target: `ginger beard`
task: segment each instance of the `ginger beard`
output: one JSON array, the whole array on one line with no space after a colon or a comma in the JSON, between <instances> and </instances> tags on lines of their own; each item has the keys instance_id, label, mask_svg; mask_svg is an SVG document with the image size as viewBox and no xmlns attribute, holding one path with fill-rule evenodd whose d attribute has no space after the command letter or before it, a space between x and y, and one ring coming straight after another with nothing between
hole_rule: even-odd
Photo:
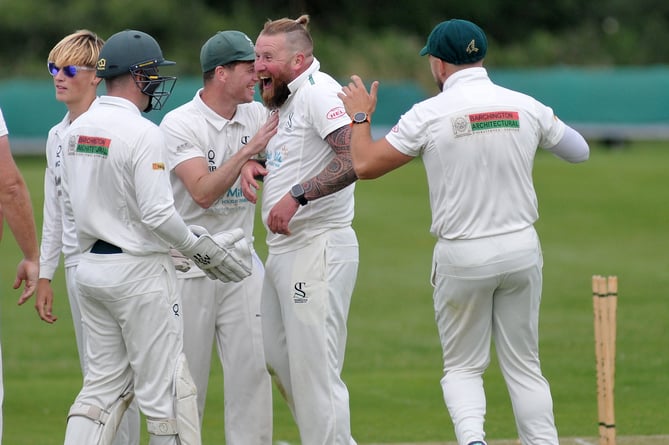
<instances>
[{"instance_id":1,"label":"ginger beard","mask_svg":"<svg viewBox=\"0 0 669 445\"><path fill-rule=\"evenodd\" d=\"M273 77L266 77L261 79L261 96L265 106L271 109L278 108L285 103L290 94L290 91L287 84L284 80Z\"/></svg>"}]
</instances>

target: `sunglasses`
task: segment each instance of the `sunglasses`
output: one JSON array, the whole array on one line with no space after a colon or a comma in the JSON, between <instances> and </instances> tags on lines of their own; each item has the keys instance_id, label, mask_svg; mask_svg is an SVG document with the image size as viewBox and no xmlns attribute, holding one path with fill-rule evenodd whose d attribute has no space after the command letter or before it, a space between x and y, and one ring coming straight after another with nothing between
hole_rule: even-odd
<instances>
[{"instance_id":1,"label":"sunglasses","mask_svg":"<svg viewBox=\"0 0 669 445\"><path fill-rule=\"evenodd\" d=\"M66 76L71 78L75 77L78 71L91 71L96 69L94 68L83 66L69 65L62 67L58 67L52 62L48 62L48 69L51 75L55 77L61 69Z\"/></svg>"}]
</instances>

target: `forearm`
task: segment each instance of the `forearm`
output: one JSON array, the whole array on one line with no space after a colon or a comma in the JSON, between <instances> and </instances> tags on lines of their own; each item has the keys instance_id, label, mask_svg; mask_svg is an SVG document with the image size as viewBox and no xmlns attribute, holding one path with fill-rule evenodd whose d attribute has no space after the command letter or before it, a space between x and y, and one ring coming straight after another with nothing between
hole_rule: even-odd
<instances>
[{"instance_id":1,"label":"forearm","mask_svg":"<svg viewBox=\"0 0 669 445\"><path fill-rule=\"evenodd\" d=\"M195 244L196 238L186 225L177 212L174 212L168 219L154 229L155 234L172 247L181 252L191 248Z\"/></svg>"},{"instance_id":2,"label":"forearm","mask_svg":"<svg viewBox=\"0 0 669 445\"><path fill-rule=\"evenodd\" d=\"M199 182L196 190L192 194L195 201L203 208L208 208L231 188L239 177L242 168L248 160L254 156L253 152L244 147L227 160L213 172L203 176Z\"/></svg>"},{"instance_id":3,"label":"forearm","mask_svg":"<svg viewBox=\"0 0 669 445\"><path fill-rule=\"evenodd\" d=\"M29 193L23 180L19 178L13 184L2 189L2 205L6 221L15 239L25 258L30 261L39 262L39 252L33 211Z\"/></svg>"},{"instance_id":4,"label":"forearm","mask_svg":"<svg viewBox=\"0 0 669 445\"><path fill-rule=\"evenodd\" d=\"M357 180L350 155L344 156L338 155L333 158L323 171L314 177L302 183L305 191L305 197L310 201L329 195L343 189Z\"/></svg>"},{"instance_id":5,"label":"forearm","mask_svg":"<svg viewBox=\"0 0 669 445\"><path fill-rule=\"evenodd\" d=\"M324 169L320 173L313 177L302 183L307 200L314 200L334 193L346 187L356 181L357 177L353 168L350 146L351 138L351 130L349 126L345 126L331 133L326 140L335 153L335 155Z\"/></svg>"},{"instance_id":6,"label":"forearm","mask_svg":"<svg viewBox=\"0 0 669 445\"><path fill-rule=\"evenodd\" d=\"M350 146L353 166L358 179L375 179L407 163L413 158L402 153L390 144L386 137L374 141L371 134L371 117L376 107L379 82L373 81L368 94L361 77L352 74L350 83L342 88L342 92L338 94L344 105L347 112L354 122L351 129ZM354 120L355 115L361 113L367 113L367 120Z\"/></svg>"},{"instance_id":7,"label":"forearm","mask_svg":"<svg viewBox=\"0 0 669 445\"><path fill-rule=\"evenodd\" d=\"M374 179L380 177L393 170L394 170L411 161L413 157L404 154L391 145L386 136L374 141L371 136L370 124L360 124L353 127L351 147L353 165L356 173L359 179L364 180Z\"/></svg>"},{"instance_id":8,"label":"forearm","mask_svg":"<svg viewBox=\"0 0 669 445\"><path fill-rule=\"evenodd\" d=\"M373 174L372 170L375 164L375 157L371 148L373 141L371 134L371 123L356 124L352 129L351 138L351 151L352 163L355 171L360 179L372 179L378 176Z\"/></svg>"}]
</instances>

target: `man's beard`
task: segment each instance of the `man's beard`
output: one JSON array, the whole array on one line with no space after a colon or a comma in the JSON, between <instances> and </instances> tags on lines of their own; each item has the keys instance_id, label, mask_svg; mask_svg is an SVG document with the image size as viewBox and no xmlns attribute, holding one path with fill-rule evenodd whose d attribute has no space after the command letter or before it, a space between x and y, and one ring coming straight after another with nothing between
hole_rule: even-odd
<instances>
[{"instance_id":1,"label":"man's beard","mask_svg":"<svg viewBox=\"0 0 669 445\"><path fill-rule=\"evenodd\" d=\"M267 108L271 109L278 108L284 104L290 94L290 90L285 82L274 79L272 81L272 89L262 89L261 96L263 101Z\"/></svg>"}]
</instances>

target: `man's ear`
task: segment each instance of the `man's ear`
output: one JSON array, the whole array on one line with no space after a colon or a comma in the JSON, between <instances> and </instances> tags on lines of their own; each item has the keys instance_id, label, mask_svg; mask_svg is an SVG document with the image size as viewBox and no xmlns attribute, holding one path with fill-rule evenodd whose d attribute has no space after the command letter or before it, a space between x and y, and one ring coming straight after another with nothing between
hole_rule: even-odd
<instances>
[{"instance_id":1,"label":"man's ear","mask_svg":"<svg viewBox=\"0 0 669 445\"><path fill-rule=\"evenodd\" d=\"M225 77L227 73L227 71L224 66L220 65L215 68L215 77Z\"/></svg>"},{"instance_id":2,"label":"man's ear","mask_svg":"<svg viewBox=\"0 0 669 445\"><path fill-rule=\"evenodd\" d=\"M305 57L303 53L299 52L294 55L293 60L293 67L295 68L301 68L305 60Z\"/></svg>"}]
</instances>

